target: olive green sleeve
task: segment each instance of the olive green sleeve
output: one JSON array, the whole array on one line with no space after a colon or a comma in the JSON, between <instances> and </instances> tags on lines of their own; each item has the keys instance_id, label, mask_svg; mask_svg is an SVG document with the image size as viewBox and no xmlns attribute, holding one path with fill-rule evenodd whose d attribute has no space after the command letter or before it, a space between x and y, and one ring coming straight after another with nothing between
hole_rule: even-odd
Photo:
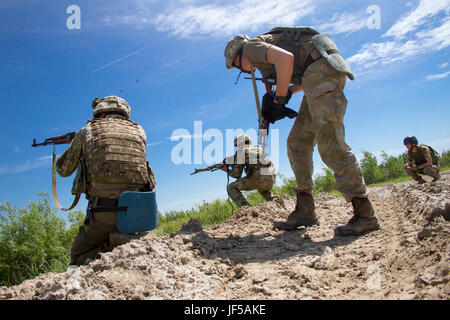
<instances>
[{"instance_id":1,"label":"olive green sleeve","mask_svg":"<svg viewBox=\"0 0 450 320\"><path fill-rule=\"evenodd\" d=\"M69 176L77 169L78 165L78 161L82 153L82 148L85 138L85 127L77 133L67 149L64 152L57 160L56 165L56 170L60 176L65 177Z\"/></svg>"},{"instance_id":2,"label":"olive green sleeve","mask_svg":"<svg viewBox=\"0 0 450 320\"><path fill-rule=\"evenodd\" d=\"M251 64L256 65L267 64L266 55L267 51L271 46L272 45L268 43L261 40L257 40L259 38L254 38L255 40L251 40L246 43L243 48L243 55L249 60Z\"/></svg>"}]
</instances>

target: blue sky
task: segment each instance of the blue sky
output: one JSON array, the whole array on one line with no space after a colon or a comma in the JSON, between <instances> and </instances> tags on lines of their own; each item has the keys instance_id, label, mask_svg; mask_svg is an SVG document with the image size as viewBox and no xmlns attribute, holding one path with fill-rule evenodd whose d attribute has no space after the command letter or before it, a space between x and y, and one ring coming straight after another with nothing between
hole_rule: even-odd
<instances>
[{"instance_id":1,"label":"blue sky","mask_svg":"<svg viewBox=\"0 0 450 320\"><path fill-rule=\"evenodd\" d=\"M211 143L194 134L194 121L201 121L203 132L210 129L225 133L227 129L256 129L257 117L251 81L241 79L237 85L233 85L239 72L226 70L223 52L226 42L236 34L243 33L253 36L279 25L308 25L331 35L354 72L357 80L347 82L345 93L349 102L345 119L347 141L359 159L364 149L380 156L382 150L394 156L404 152L403 136L414 134L420 141L431 145L440 152L450 149L450 57L450 0L376 1L287 0L283 1L244 0L240 1L165 1L143 0L118 1L36 0L1 0L0 5L0 107L2 111L0 143L2 154L0 161L0 204L8 200L14 205L23 206L29 200L36 200L40 191L51 193L51 147L31 148L32 138L40 139L80 129L92 115L90 104L93 98L116 94L127 100L132 108L131 119L142 125L148 136L147 157L156 172L158 208L164 212L171 209L188 209L204 200L226 197L226 175L221 172L190 175L194 168L211 164L175 164L171 155L179 141L172 137L177 129L189 130L192 146L202 143L201 151ZM284 119L272 126L279 134L278 171L287 176L292 176L285 145L293 120ZM70 205L72 178L58 178L58 194L63 205ZM73 13L67 8L76 4L80 9L80 29L69 29L66 23ZM293 97L288 106L297 110L302 97L302 92ZM314 157L316 174L320 174L323 165L316 151ZM83 199L76 208L84 210L87 202ZM57 153L61 154L67 146L57 146ZM260 85L260 98L264 92ZM227 155L224 145L223 156Z\"/></svg>"}]
</instances>

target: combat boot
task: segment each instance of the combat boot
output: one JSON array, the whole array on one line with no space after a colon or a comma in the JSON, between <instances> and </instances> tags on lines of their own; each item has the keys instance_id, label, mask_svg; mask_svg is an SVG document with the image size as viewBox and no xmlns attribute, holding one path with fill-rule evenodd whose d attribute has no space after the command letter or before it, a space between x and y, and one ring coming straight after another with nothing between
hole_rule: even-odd
<instances>
[{"instance_id":1,"label":"combat boot","mask_svg":"<svg viewBox=\"0 0 450 320\"><path fill-rule=\"evenodd\" d=\"M441 177L439 172L437 172L434 176L433 174L433 178L432 182L436 182L436 181L440 180Z\"/></svg>"},{"instance_id":2,"label":"combat boot","mask_svg":"<svg viewBox=\"0 0 450 320\"><path fill-rule=\"evenodd\" d=\"M279 219L275 219L273 222L273 227L276 229L289 231L294 230L298 227L303 226L308 227L306 226L318 225L319 222L315 213L315 208L313 196L307 192L298 192L297 195L297 202L295 210L288 216L287 220Z\"/></svg>"},{"instance_id":3,"label":"combat boot","mask_svg":"<svg viewBox=\"0 0 450 320\"><path fill-rule=\"evenodd\" d=\"M426 183L426 179L425 181L421 176L421 178L416 180L417 181L419 185L422 184Z\"/></svg>"},{"instance_id":4,"label":"combat boot","mask_svg":"<svg viewBox=\"0 0 450 320\"><path fill-rule=\"evenodd\" d=\"M346 225L340 226L335 229L334 233L338 236L358 236L371 231L379 230L380 227L370 200L366 198L353 198L352 202L354 213L354 215Z\"/></svg>"}]
</instances>

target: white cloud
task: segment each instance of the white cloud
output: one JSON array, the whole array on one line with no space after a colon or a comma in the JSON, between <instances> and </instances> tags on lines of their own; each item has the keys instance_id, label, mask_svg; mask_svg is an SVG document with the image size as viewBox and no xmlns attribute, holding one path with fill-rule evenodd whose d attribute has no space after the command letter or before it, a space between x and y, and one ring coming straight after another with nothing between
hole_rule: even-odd
<instances>
[{"instance_id":1,"label":"white cloud","mask_svg":"<svg viewBox=\"0 0 450 320\"><path fill-rule=\"evenodd\" d=\"M358 66L362 69L368 69L380 64L385 65L398 61L403 61L403 60L421 53L421 45L416 41L411 40L403 43L398 43L393 41L378 43L365 43L358 53L346 60L351 64Z\"/></svg>"},{"instance_id":2,"label":"white cloud","mask_svg":"<svg viewBox=\"0 0 450 320\"><path fill-rule=\"evenodd\" d=\"M51 163L52 156L45 156L33 161L26 161L25 163L21 164L17 164L12 166L6 167L0 167L0 175L7 174L13 174L32 170L38 168L44 167L52 164Z\"/></svg>"},{"instance_id":3,"label":"white cloud","mask_svg":"<svg viewBox=\"0 0 450 320\"><path fill-rule=\"evenodd\" d=\"M426 76L426 80L437 80L446 78L450 75L450 71L447 72L439 74L435 74Z\"/></svg>"},{"instance_id":4,"label":"white cloud","mask_svg":"<svg viewBox=\"0 0 450 320\"><path fill-rule=\"evenodd\" d=\"M444 10L448 13L450 9L450 0L421 0L418 7L395 23L382 37L393 37L399 39L403 38L407 34L415 30L420 26L426 23L430 17L434 16L438 14Z\"/></svg>"},{"instance_id":5,"label":"white cloud","mask_svg":"<svg viewBox=\"0 0 450 320\"><path fill-rule=\"evenodd\" d=\"M360 15L345 12L343 13L334 15L329 22L319 25L318 29L320 29L322 33L336 34L343 33L350 33L355 32L362 29L366 27L366 21L367 17L362 14L358 14Z\"/></svg>"},{"instance_id":6,"label":"white cloud","mask_svg":"<svg viewBox=\"0 0 450 320\"><path fill-rule=\"evenodd\" d=\"M440 64L438 64L437 67L440 68L444 68L448 66L448 63L446 62Z\"/></svg>"},{"instance_id":7,"label":"white cloud","mask_svg":"<svg viewBox=\"0 0 450 320\"><path fill-rule=\"evenodd\" d=\"M150 147L151 147L165 143L165 141L156 141L158 142L149 143L145 146Z\"/></svg>"},{"instance_id":8,"label":"white cloud","mask_svg":"<svg viewBox=\"0 0 450 320\"><path fill-rule=\"evenodd\" d=\"M205 4L205 1L174 1L170 3L155 16L155 11L151 10L154 1L141 1L137 2L137 14L120 15L103 19L103 24L128 24L140 29L153 25L158 31L167 32L171 35L185 38L193 36L216 35L228 37L237 33L256 31L264 27L271 27L277 25L294 25L300 18L312 14L315 8L312 0L305 0L301 1L295 0L274 1L250 0L218 1Z\"/></svg>"},{"instance_id":9,"label":"white cloud","mask_svg":"<svg viewBox=\"0 0 450 320\"><path fill-rule=\"evenodd\" d=\"M420 42L421 47L424 47L428 49L436 50L440 50L450 45L450 17L446 17L443 21L443 24L439 27L424 31L418 32L416 35Z\"/></svg>"},{"instance_id":10,"label":"white cloud","mask_svg":"<svg viewBox=\"0 0 450 320\"><path fill-rule=\"evenodd\" d=\"M402 18L391 28L382 37L392 36L393 40L378 43L372 42L364 44L358 52L347 60L356 74L362 74L369 71L373 71L375 67L385 66L397 62L404 62L418 56L432 52L441 50L450 46L450 25L449 8L450 0L445 0L446 6L438 5L432 8L431 7L435 0L422 0L417 8L408 15ZM443 12L445 12L445 17L437 19L430 19L430 17ZM420 30L415 30L420 26L422 26ZM409 26L403 26L406 22Z\"/></svg>"}]
</instances>

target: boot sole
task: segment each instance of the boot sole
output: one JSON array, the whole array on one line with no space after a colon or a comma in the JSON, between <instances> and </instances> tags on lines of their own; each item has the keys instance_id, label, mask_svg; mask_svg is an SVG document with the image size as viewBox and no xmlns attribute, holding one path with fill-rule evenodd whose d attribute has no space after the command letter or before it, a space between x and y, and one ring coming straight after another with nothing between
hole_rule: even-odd
<instances>
[{"instance_id":1,"label":"boot sole","mask_svg":"<svg viewBox=\"0 0 450 320\"><path fill-rule=\"evenodd\" d=\"M370 232L380 230L381 228L379 225L371 228L370 228L358 233L350 230L345 232L340 229L339 227L334 230L335 237L336 236L344 237L347 236L360 236Z\"/></svg>"},{"instance_id":2,"label":"boot sole","mask_svg":"<svg viewBox=\"0 0 450 320\"><path fill-rule=\"evenodd\" d=\"M300 224L295 226L277 225L274 224L274 228L279 230L292 231L293 231L300 227L310 227L316 225L320 225L320 223L317 219L317 221L309 223Z\"/></svg>"}]
</instances>

